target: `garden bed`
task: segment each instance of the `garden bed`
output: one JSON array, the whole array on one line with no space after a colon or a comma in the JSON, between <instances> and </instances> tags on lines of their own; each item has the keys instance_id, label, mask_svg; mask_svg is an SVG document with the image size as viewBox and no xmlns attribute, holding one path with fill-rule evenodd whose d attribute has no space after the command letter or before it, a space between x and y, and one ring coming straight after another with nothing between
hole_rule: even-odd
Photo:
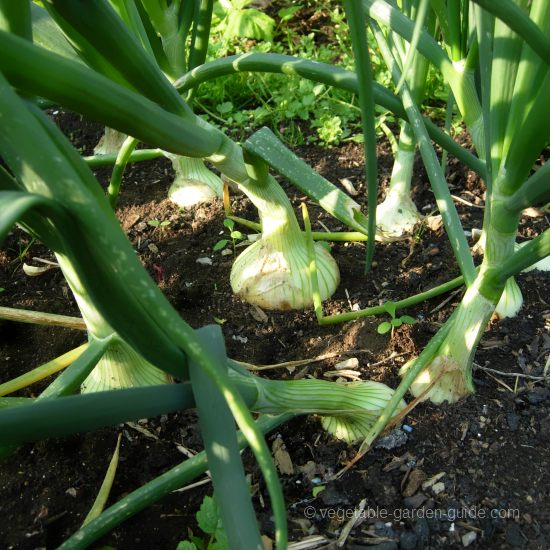
<instances>
[{"instance_id":1,"label":"garden bed","mask_svg":"<svg viewBox=\"0 0 550 550\"><path fill-rule=\"evenodd\" d=\"M290 539L297 542L311 535L325 536L325 546L335 542L351 514L365 498L364 519L348 534L347 548L461 548L547 548L550 544L550 388L535 377L540 377L550 349L550 281L547 274L533 271L517 277L525 302L517 318L491 323L476 355L476 394L453 406L418 405L407 418L397 440L384 440L338 480L324 482L343 467L357 450L326 435L317 418L298 417L267 437L271 447L276 438L282 439L294 471L281 475L288 512ZM320 378L346 358L357 358L359 376L397 387L399 367L418 353L460 300L460 294L444 295L407 311L418 323L398 328L392 336L377 334L378 317L326 327L318 326L313 312L261 312L232 295L228 279L233 256L211 251L223 230L224 209L221 201L183 213L165 198L171 174L170 162L163 159L130 166L125 175L117 214L140 259L183 318L194 327L221 322L229 357L255 364L268 364L331 355L306 366L268 370L261 375L286 379L310 376ZM0 465L2 547L19 549L54 548L78 528L89 511L104 476L119 433L123 432L120 461L109 504L185 459L184 453L202 450L196 417L191 413L179 413L129 425L25 446ZM444 231L425 228L410 239L377 245L373 272L363 275L364 244L333 244L332 251L341 271L341 285L324 307L327 314L404 298L447 281L459 274ZM52 260L51 253L23 233L14 229L0 253L0 305L78 316L79 312L60 271L54 269L32 279L22 272L22 262L35 257ZM212 494L210 482L188 491L173 493L121 525L95 545L119 548L174 548L192 532L200 535L194 516L205 494ZM86 335L80 331L4 322L0 324L1 381L8 380L83 343ZM358 202L364 203L362 145L349 142L328 150L309 144L295 152L333 183L347 177L360 192ZM102 128L75 115L56 111L52 116L83 154L90 154ZM247 450L244 457L264 535L274 536L268 497L258 469ZM451 159L449 180L454 194L478 206L483 205L481 187L473 173L457 171ZM413 182L415 202L427 214L435 204L419 161ZM456 203L465 229L480 227L483 209ZM523 238L532 238L548 225L545 217L526 217L521 225ZM344 227L308 202L315 230L322 230L321 221L333 231ZM235 215L255 219L255 210L244 196L231 196ZM379 145L381 182L388 182L392 159L388 144ZM36 396L51 379L18 393L23 396ZM305 199L286 186L296 206ZM110 172L102 168L95 173L104 184ZM153 220L169 224L151 226Z\"/></svg>"}]
</instances>

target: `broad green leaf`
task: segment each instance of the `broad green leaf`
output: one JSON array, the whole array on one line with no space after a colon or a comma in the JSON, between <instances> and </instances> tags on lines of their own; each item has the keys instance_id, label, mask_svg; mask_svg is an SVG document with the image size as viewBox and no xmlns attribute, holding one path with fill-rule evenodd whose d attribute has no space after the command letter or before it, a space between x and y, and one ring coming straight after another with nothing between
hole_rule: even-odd
<instances>
[{"instance_id":1,"label":"broad green leaf","mask_svg":"<svg viewBox=\"0 0 550 550\"><path fill-rule=\"evenodd\" d=\"M234 221L228 218L225 218L223 222L223 225L232 231L234 227Z\"/></svg>"},{"instance_id":2,"label":"broad green leaf","mask_svg":"<svg viewBox=\"0 0 550 550\"><path fill-rule=\"evenodd\" d=\"M177 545L176 550L197 550L197 546L192 542L188 541L182 541Z\"/></svg>"},{"instance_id":3,"label":"broad green leaf","mask_svg":"<svg viewBox=\"0 0 550 550\"><path fill-rule=\"evenodd\" d=\"M383 304L383 307L385 310L392 318L395 317L396 310L396 306L395 302L391 301L388 301Z\"/></svg>"},{"instance_id":4,"label":"broad green leaf","mask_svg":"<svg viewBox=\"0 0 550 550\"><path fill-rule=\"evenodd\" d=\"M389 322L385 321L385 322L380 323L377 328L377 332L380 334L385 334L391 330L392 326L393 325Z\"/></svg>"},{"instance_id":5,"label":"broad green leaf","mask_svg":"<svg viewBox=\"0 0 550 550\"><path fill-rule=\"evenodd\" d=\"M411 325L416 323L416 319L412 317L407 315L404 315L400 317L401 322L407 324L411 324Z\"/></svg>"},{"instance_id":6,"label":"broad green leaf","mask_svg":"<svg viewBox=\"0 0 550 550\"><path fill-rule=\"evenodd\" d=\"M301 5L298 5L294 6L290 6L283 8L278 11L278 15L281 22L284 22L289 20L293 18L296 13L304 6Z\"/></svg>"},{"instance_id":7,"label":"broad green leaf","mask_svg":"<svg viewBox=\"0 0 550 550\"><path fill-rule=\"evenodd\" d=\"M213 246L213 251L219 251L226 247L229 242L227 239L223 239L219 241Z\"/></svg>"},{"instance_id":8,"label":"broad green leaf","mask_svg":"<svg viewBox=\"0 0 550 550\"><path fill-rule=\"evenodd\" d=\"M260 40L271 41L273 37L273 32L275 24L274 20L266 14L256 9L244 9L230 12L227 17L226 26L224 36L226 39L239 38L248 38Z\"/></svg>"},{"instance_id":9,"label":"broad green leaf","mask_svg":"<svg viewBox=\"0 0 550 550\"><path fill-rule=\"evenodd\" d=\"M217 105L216 110L221 114L225 114L229 113L233 110L234 106L232 102L228 101Z\"/></svg>"},{"instance_id":10,"label":"broad green leaf","mask_svg":"<svg viewBox=\"0 0 550 550\"><path fill-rule=\"evenodd\" d=\"M391 325L396 328L401 326L402 324L402 320L399 318L393 318L391 321Z\"/></svg>"},{"instance_id":11,"label":"broad green leaf","mask_svg":"<svg viewBox=\"0 0 550 550\"><path fill-rule=\"evenodd\" d=\"M53 52L75 61L82 62L59 27L44 8L42 8L33 3L31 4L32 26L33 42Z\"/></svg>"},{"instance_id":12,"label":"broad green leaf","mask_svg":"<svg viewBox=\"0 0 550 550\"><path fill-rule=\"evenodd\" d=\"M211 497L207 495L204 498L199 510L196 514L196 518L199 526L203 532L210 535L214 534L217 528L219 517L219 511L215 500Z\"/></svg>"},{"instance_id":13,"label":"broad green leaf","mask_svg":"<svg viewBox=\"0 0 550 550\"><path fill-rule=\"evenodd\" d=\"M216 541L208 546L208 550L230 550L230 549L227 542L225 541L216 540Z\"/></svg>"}]
</instances>

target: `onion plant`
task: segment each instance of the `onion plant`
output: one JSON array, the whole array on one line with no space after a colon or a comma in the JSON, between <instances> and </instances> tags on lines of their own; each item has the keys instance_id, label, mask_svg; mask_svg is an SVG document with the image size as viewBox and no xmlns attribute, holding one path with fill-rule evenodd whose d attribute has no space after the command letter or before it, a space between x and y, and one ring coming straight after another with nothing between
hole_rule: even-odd
<instances>
[{"instance_id":1,"label":"onion plant","mask_svg":"<svg viewBox=\"0 0 550 550\"><path fill-rule=\"evenodd\" d=\"M414 395L428 397L434 402L455 401L474 390L471 377L471 366L477 345L500 298L508 278L548 254L549 236L547 230L515 254L514 243L522 208L548 200L549 189L542 177L547 171L546 164L530 177L530 171L550 138L548 113L544 107L550 84L548 57L541 57L529 44L549 32L550 8L546 2L513 2L506 0L502 9L492 5L492 12L498 16L514 5L515 13L523 26L514 25L518 33L513 31L501 20L477 6L473 9L479 63L478 68L481 86L479 100L471 102L482 105L481 120L471 129L473 141L486 164L486 212L484 221L485 255L479 273L475 273L471 259L466 256L464 247L452 242L468 288L459 307L420 357L403 369L404 382L397 395L412 381L411 391ZM443 219L453 207L451 202L438 191L443 178L410 91L404 84L401 96L413 126ZM412 23L400 15L398 19L381 17L383 2L365 0L373 16L389 24L393 31L406 35ZM381 50L392 70L395 82L402 77L389 46L384 49L382 33L374 22L375 33L381 38ZM424 35L419 42L419 51L429 52L430 40ZM537 33L531 37L525 30L536 26ZM454 227L460 223L456 217L451 222ZM451 237L451 228L447 222L446 227ZM385 5L389 13L395 8Z\"/></svg>"},{"instance_id":2,"label":"onion plant","mask_svg":"<svg viewBox=\"0 0 550 550\"><path fill-rule=\"evenodd\" d=\"M401 120L399 138L391 176L385 199L377 208L377 227L382 236L398 237L411 233L415 225L422 219L411 197L411 183L413 174L416 146L414 135L410 123L406 120ZM417 51L397 34L389 34L388 39L393 45L394 51L415 101L420 104L424 95L429 66L427 60ZM404 5L406 15L414 20L419 13L420 2L412 2L409 6ZM427 25L431 35L435 30L435 18L428 12ZM424 2L422 6L426 9L428 3ZM425 13L422 19L426 19Z\"/></svg>"}]
</instances>

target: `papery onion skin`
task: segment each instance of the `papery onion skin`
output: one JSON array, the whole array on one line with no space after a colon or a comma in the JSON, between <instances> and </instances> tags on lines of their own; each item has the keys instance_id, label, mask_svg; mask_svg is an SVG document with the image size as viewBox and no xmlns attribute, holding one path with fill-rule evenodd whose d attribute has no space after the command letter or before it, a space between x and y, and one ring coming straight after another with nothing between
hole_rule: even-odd
<instances>
[{"instance_id":1,"label":"papery onion skin","mask_svg":"<svg viewBox=\"0 0 550 550\"><path fill-rule=\"evenodd\" d=\"M280 310L303 309L313 304L313 299L309 271L309 264L306 247L297 242L281 243L283 237L279 237L275 244L272 239L261 239L248 247L234 262L230 279L233 292L248 302L267 310ZM331 255L322 245L315 243L316 261L320 295L322 300L329 298L338 286L340 279L338 267Z\"/></svg>"}]
</instances>

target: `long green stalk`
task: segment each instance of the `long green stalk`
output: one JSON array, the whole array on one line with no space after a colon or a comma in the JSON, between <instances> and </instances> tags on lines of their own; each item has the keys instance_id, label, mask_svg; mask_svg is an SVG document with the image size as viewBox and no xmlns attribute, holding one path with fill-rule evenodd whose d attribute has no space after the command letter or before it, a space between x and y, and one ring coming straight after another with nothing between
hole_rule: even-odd
<instances>
[{"instance_id":1,"label":"long green stalk","mask_svg":"<svg viewBox=\"0 0 550 550\"><path fill-rule=\"evenodd\" d=\"M401 94L404 106L407 111L421 153L443 222L450 239L452 248L464 278L468 287L476 277L476 272L463 229L435 152L430 142L418 108L415 103L407 85L403 84ZM386 40L377 25L373 21L372 25L379 47L387 65L391 70L394 81L398 82L400 78L399 69L386 44Z\"/></svg>"},{"instance_id":2,"label":"long green stalk","mask_svg":"<svg viewBox=\"0 0 550 550\"><path fill-rule=\"evenodd\" d=\"M108 508L97 518L74 534L61 545L59 550L80 550L85 548L127 519L156 502L169 493L185 486L208 469L207 454L203 451L171 469L124 497L115 504ZM262 415L257 421L259 429L265 434L292 418L293 414L284 414L277 416ZM243 449L246 445L246 440L242 433L238 433L239 447Z\"/></svg>"},{"instance_id":3,"label":"long green stalk","mask_svg":"<svg viewBox=\"0 0 550 550\"><path fill-rule=\"evenodd\" d=\"M453 92L458 107L471 133L473 141L480 156L484 155L484 138L482 134L481 108L476 91L473 72L469 71L464 61L454 65L429 32L423 31L418 41L418 52L428 59L434 66L440 70ZM372 19L386 26L410 42L414 33L415 24L397 9L384 0L362 0L366 11Z\"/></svg>"},{"instance_id":4,"label":"long green stalk","mask_svg":"<svg viewBox=\"0 0 550 550\"><path fill-rule=\"evenodd\" d=\"M249 53L240 55L230 56L206 63L187 73L174 84L181 93L206 81L241 72L267 72L291 75L298 75L307 79L343 89L357 94L359 89L356 75L352 72L330 65L293 56L277 54ZM431 138L481 175L484 173L484 163L460 146L426 117L425 122ZM376 103L386 108L402 119L408 118L400 100L380 84L373 82L373 92Z\"/></svg>"},{"instance_id":5,"label":"long green stalk","mask_svg":"<svg viewBox=\"0 0 550 550\"><path fill-rule=\"evenodd\" d=\"M464 284L464 279L461 275L443 284L426 291L420 293L395 302L396 311L402 310L413 306L455 289ZM322 317L319 324L326 325L330 325L342 322L350 321L369 316L386 314L387 311L383 304L380 306L375 306L356 311L354 311Z\"/></svg>"},{"instance_id":6,"label":"long green stalk","mask_svg":"<svg viewBox=\"0 0 550 550\"><path fill-rule=\"evenodd\" d=\"M159 149L141 149L139 150L134 150L130 155L128 161L130 163L137 162L141 162L153 159L164 157L164 153ZM109 155L95 155L83 157L84 160L90 168L94 168L103 166L114 165L118 155L116 154Z\"/></svg>"},{"instance_id":7,"label":"long green stalk","mask_svg":"<svg viewBox=\"0 0 550 550\"><path fill-rule=\"evenodd\" d=\"M123 173L138 142L135 138L128 136L122 146L118 153L112 173L107 192L109 198L109 202L112 208L115 209L117 204Z\"/></svg>"},{"instance_id":8,"label":"long green stalk","mask_svg":"<svg viewBox=\"0 0 550 550\"><path fill-rule=\"evenodd\" d=\"M1 384L0 385L0 397L4 396L26 387L36 382L54 374L65 368L81 355L88 345L84 344L76 348L26 373Z\"/></svg>"},{"instance_id":9,"label":"long green stalk","mask_svg":"<svg viewBox=\"0 0 550 550\"><path fill-rule=\"evenodd\" d=\"M515 212L522 210L530 206L533 206L550 200L550 162L546 162L543 166L536 171L532 176L507 199L505 205L508 210Z\"/></svg>"},{"instance_id":10,"label":"long green stalk","mask_svg":"<svg viewBox=\"0 0 550 550\"><path fill-rule=\"evenodd\" d=\"M238 439L233 418L225 400L203 369L190 363L190 377L197 406L201 434L208 459L208 463L224 529L230 547L263 550L263 546L258 528L244 469L239 451ZM218 345L218 368L228 370L221 331L218 326L207 326L196 332L205 347L210 346L217 341Z\"/></svg>"},{"instance_id":11,"label":"long green stalk","mask_svg":"<svg viewBox=\"0 0 550 550\"><path fill-rule=\"evenodd\" d=\"M365 174L367 186L368 206L368 237L365 264L365 273L369 272L371 268L374 252L376 228L376 214L378 181L375 124L374 99L372 91L373 76L364 21L365 17L361 3L354 0L344 0L344 4L350 29L352 46L355 59L355 70L359 84L358 96L361 113L361 119L364 141Z\"/></svg>"}]
</instances>

